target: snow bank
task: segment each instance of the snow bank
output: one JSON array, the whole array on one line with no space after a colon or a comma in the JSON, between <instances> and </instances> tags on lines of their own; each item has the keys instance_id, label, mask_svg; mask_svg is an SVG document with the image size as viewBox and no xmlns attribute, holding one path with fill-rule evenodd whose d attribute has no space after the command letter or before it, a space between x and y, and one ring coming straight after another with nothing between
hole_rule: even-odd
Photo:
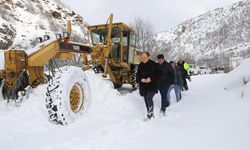
<instances>
[{"instance_id":1,"label":"snow bank","mask_svg":"<svg viewBox=\"0 0 250 150\"><path fill-rule=\"evenodd\" d=\"M91 100L92 98L91 104L90 111L93 111L98 114L107 116L108 117L113 118L110 116L115 116L124 112L130 112L137 111L136 108L133 103L129 103L127 99L127 98L131 97L131 101L133 99L131 94L126 95L122 95L115 89L113 89L113 83L108 79L103 79L102 75L100 74L96 74L92 71L86 71L86 74L89 80L91 91ZM140 97L136 97L139 98L140 100Z\"/></svg>"},{"instance_id":2,"label":"snow bank","mask_svg":"<svg viewBox=\"0 0 250 150\"><path fill-rule=\"evenodd\" d=\"M238 69L228 74L205 75L192 77L192 82L188 82L190 90L182 93L182 100L178 104L172 96L171 105L166 111L168 116L160 119L159 114L161 100L159 93L154 97L155 111L155 119L148 122L143 122L142 120L146 111L144 101L137 91L124 95L119 93L107 79L103 79L100 74L96 74L91 71L85 72L90 84L92 100L87 113L73 123L66 126L60 126L52 124L48 121L46 109L44 100L45 100L46 85L39 86L33 90L28 100L24 101L20 107L16 107L11 104L7 105L4 101L0 100L0 149L17 150L15 149L40 150L48 149L59 150L72 149L76 150L80 149L91 150L137 150L141 149L146 150L159 149L184 150L212 150L216 149L225 150L250 150L250 103L249 99L250 91L250 84L245 84L246 94L242 99L239 94L240 88L237 88L225 91L223 87L232 81L229 77L236 79L243 73L242 69L246 67L243 63Z\"/></svg>"},{"instance_id":3,"label":"snow bank","mask_svg":"<svg viewBox=\"0 0 250 150\"><path fill-rule=\"evenodd\" d=\"M42 47L46 46L55 41L55 38L53 38L47 41L45 41L36 45L36 46L27 50L26 49L26 54L29 55L30 55L36 52L42 48Z\"/></svg>"},{"instance_id":4,"label":"snow bank","mask_svg":"<svg viewBox=\"0 0 250 150\"><path fill-rule=\"evenodd\" d=\"M47 115L47 111L45 105L45 97L46 89L47 85L42 85L32 90L29 98L22 103L20 107L16 107L13 103L8 104L0 98L0 149L16 149L16 147L7 142L14 140L17 138L22 142L22 137L27 136L33 134L37 135L41 133L52 132L57 128L59 132L63 133L65 129L53 124L49 122ZM74 130L74 125L78 126L80 124L84 124L90 127L82 128L85 130L81 132L85 132L94 132L95 129L91 127L94 122L98 124L97 128L101 128L103 120L107 125L111 121L119 122L122 120L120 116L124 116L125 120L128 118L133 118L137 116L139 119L144 114L144 110L132 117L128 117L125 112L130 112L131 116L138 111L137 106L132 103L127 102L127 99L132 95L127 95L121 96L117 90L113 89L113 85L110 84L110 81L103 79L101 75L96 74L91 71L86 71L86 74L90 82L91 94L91 102L87 114L83 113L82 117L73 124L68 126L69 130ZM23 148L27 147L21 143L17 142L17 144ZM34 148L32 144L26 148L30 149ZM43 144L42 139L37 138L40 140ZM144 107L143 105L140 106Z\"/></svg>"},{"instance_id":5,"label":"snow bank","mask_svg":"<svg viewBox=\"0 0 250 150\"><path fill-rule=\"evenodd\" d=\"M7 104L5 100L4 102L1 98L0 101L0 133L0 143L6 141L10 140L17 137L39 132L46 130L47 128L53 126L48 122L45 109L44 97L46 89L46 85L42 85L44 86L40 86L33 90L31 95L30 95L29 99L23 102L20 107L16 107L14 103L11 103ZM0 149L2 149L1 145Z\"/></svg>"},{"instance_id":6,"label":"snow bank","mask_svg":"<svg viewBox=\"0 0 250 150\"><path fill-rule=\"evenodd\" d=\"M250 62L250 58L245 60L240 64L240 65L225 76L225 80L229 81L227 83L226 81L225 88L227 90L229 90L237 88L244 86L244 80L248 80L250 83L250 68L249 70Z\"/></svg>"},{"instance_id":7,"label":"snow bank","mask_svg":"<svg viewBox=\"0 0 250 150\"><path fill-rule=\"evenodd\" d=\"M5 67L4 55L4 51L0 50L0 70L3 70Z\"/></svg>"}]
</instances>

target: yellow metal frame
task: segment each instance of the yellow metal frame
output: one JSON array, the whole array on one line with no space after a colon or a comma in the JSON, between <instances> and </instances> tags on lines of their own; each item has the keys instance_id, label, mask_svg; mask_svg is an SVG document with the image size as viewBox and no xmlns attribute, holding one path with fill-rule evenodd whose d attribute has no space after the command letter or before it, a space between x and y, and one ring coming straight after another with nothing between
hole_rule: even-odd
<instances>
[{"instance_id":1,"label":"yellow metal frame","mask_svg":"<svg viewBox=\"0 0 250 150\"><path fill-rule=\"evenodd\" d=\"M125 30L135 32L132 28L125 24L121 22L117 22L119 23L112 23L112 27L123 28ZM88 27L89 32L90 30L99 29L103 29L107 28L107 24L101 24L97 25L93 25L89 26Z\"/></svg>"},{"instance_id":2,"label":"yellow metal frame","mask_svg":"<svg viewBox=\"0 0 250 150\"><path fill-rule=\"evenodd\" d=\"M78 52L74 50L65 51L62 49L60 49L60 43L64 41L60 40L56 40L44 45L41 45L39 49L35 52L28 56L24 52L21 52L25 54L25 60L26 66L21 66L23 67L18 66L17 61L13 60L5 62L5 69L0 71L0 78L7 79L7 86L11 87L16 81L20 71L24 69L28 70L30 83L32 83L39 78L44 78L45 76L44 70L44 66L48 63L50 59L54 58L64 60L71 59L74 53ZM132 29L123 23L113 23L113 14L111 14L109 18L108 24L104 24L98 25L88 26L88 31L90 32L95 29L100 29L108 27L107 45L98 44L94 46L81 44L82 43L74 43L70 41L71 31L71 24L68 20L67 32L69 33L69 37L65 40L71 44L75 44L81 46L86 46L90 48L91 52L90 54L92 59L90 60L87 59L87 54L84 52L82 52L83 64L87 65L92 64L96 64L101 66L105 69L104 76L108 74L113 82L117 84L122 82L117 80L121 75L114 74L112 71L111 66L114 66L119 68L128 69L128 65L123 64L123 42L121 42L121 47L120 52L121 56L121 62L119 63L114 62L113 60L108 58L111 50L112 50L112 41L111 36L112 28L120 28L122 32L123 30L135 32ZM9 72L5 70L14 70L12 71L16 75L12 78L7 77ZM6 52L6 55L10 54L11 55L17 51L13 50L14 51ZM123 34L121 34L121 41L123 41ZM85 68L90 68L89 66ZM40 84L42 83L37 83Z\"/></svg>"},{"instance_id":3,"label":"yellow metal frame","mask_svg":"<svg viewBox=\"0 0 250 150\"><path fill-rule=\"evenodd\" d=\"M83 100L84 95L82 94L84 94L82 90L79 85L75 84L75 86L74 84L70 92L70 104L71 110L75 113L79 112L84 102L84 98Z\"/></svg>"},{"instance_id":4,"label":"yellow metal frame","mask_svg":"<svg viewBox=\"0 0 250 150\"><path fill-rule=\"evenodd\" d=\"M28 66L43 66L48 63L48 59L49 60L55 56L59 51L59 41L57 40L58 41L54 41L50 43L49 44L42 47L38 51L34 53L29 56L28 57Z\"/></svg>"},{"instance_id":5,"label":"yellow metal frame","mask_svg":"<svg viewBox=\"0 0 250 150\"><path fill-rule=\"evenodd\" d=\"M121 22L116 23L112 23L113 19L113 17L112 13L109 19L109 23L108 24L104 24L94 25L88 26L89 36L91 32L96 29L107 29L108 26L107 46L102 48L103 49L103 53L91 53L92 58L95 58L92 60L102 60L98 62L94 62L96 63L102 66L102 67L105 70L103 75L104 77L108 76L105 74L109 74L109 76L114 83L117 84L121 83L121 81L116 80L119 79L121 75L115 75L114 72L112 72L111 66L116 66L114 67L129 69L128 65L127 64L125 65L123 57L124 56L123 51L124 51L123 46L123 42L120 42L121 45L120 50L120 58L121 62L119 63L114 62L112 59L108 59L108 57L112 49L112 45L111 36L112 28L120 28L122 33L122 31L129 31L134 32L134 30L125 24ZM120 35L121 41L123 41L123 34ZM132 79L131 78L127 79L130 80L127 82L131 83ZM109 63L105 65L105 62L107 62ZM98 51L100 51L99 48Z\"/></svg>"}]
</instances>

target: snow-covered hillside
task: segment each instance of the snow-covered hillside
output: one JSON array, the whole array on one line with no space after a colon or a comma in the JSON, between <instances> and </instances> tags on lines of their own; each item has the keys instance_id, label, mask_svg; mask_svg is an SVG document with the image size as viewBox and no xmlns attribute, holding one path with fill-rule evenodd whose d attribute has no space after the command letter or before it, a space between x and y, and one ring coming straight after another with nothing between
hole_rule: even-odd
<instances>
[{"instance_id":1,"label":"snow-covered hillside","mask_svg":"<svg viewBox=\"0 0 250 150\"><path fill-rule=\"evenodd\" d=\"M225 59L233 56L250 57L250 0L244 0L223 8L218 8L214 10L208 12L204 14L186 21L166 32L162 32L155 35L157 45L155 49L156 53L162 52L166 54L169 59L175 59L183 56L190 60L211 60L210 63L218 64L219 63L224 63L221 58ZM220 61L216 60L220 59Z\"/></svg>"},{"instance_id":2,"label":"snow-covered hillside","mask_svg":"<svg viewBox=\"0 0 250 150\"><path fill-rule=\"evenodd\" d=\"M114 90L109 82L103 79L102 76L89 71L86 74L90 82L91 94L92 99L87 111L73 123L66 126L60 126L52 124L48 120L45 104L45 97L46 85L43 85L33 90L28 100L24 101L19 108L0 100L0 149L17 150L17 149L36 150L132 150L150 150L154 149L187 150L250 150L250 72L249 67L250 63L250 59L247 59L237 68L229 74L222 74L195 76L189 84L190 90L183 93L183 99L178 103L175 102L173 93L171 93L171 106L166 110L167 116L159 119L160 99L159 93L154 97L156 118L151 121L145 122L142 120L146 111L144 104L143 98L139 96L138 91L131 93L121 95L118 91ZM242 81L245 77L245 82Z\"/></svg>"},{"instance_id":3,"label":"snow-covered hillside","mask_svg":"<svg viewBox=\"0 0 250 150\"><path fill-rule=\"evenodd\" d=\"M46 34L52 37L54 36L54 33L61 33L66 30L67 19L69 18L73 24L73 39L79 41L83 41L85 37L86 30L85 23L80 15L71 10L65 6L63 4L60 0L0 0L0 49L6 50L7 49L27 49L33 47L36 43L35 41L36 37L40 37Z\"/></svg>"}]
</instances>

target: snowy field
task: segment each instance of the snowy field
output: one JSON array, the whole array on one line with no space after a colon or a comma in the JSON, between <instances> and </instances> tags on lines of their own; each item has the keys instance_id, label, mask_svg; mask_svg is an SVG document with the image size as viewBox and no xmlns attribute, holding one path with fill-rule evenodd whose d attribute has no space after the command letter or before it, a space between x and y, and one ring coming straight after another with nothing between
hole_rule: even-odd
<instances>
[{"instance_id":1,"label":"snowy field","mask_svg":"<svg viewBox=\"0 0 250 150\"><path fill-rule=\"evenodd\" d=\"M155 119L146 122L142 121L146 113L143 98L139 96L138 91L131 93L125 91L126 87L118 91L113 89L110 83L102 79L100 75L96 75L91 72L85 72L91 82L91 93L92 99L87 111L73 123L66 126L55 125L49 122L47 118L47 114L44 100L46 85L43 85L33 90L28 100L24 101L20 107L16 107L11 104L7 105L4 101L0 100L0 150L161 150L250 150L250 82L244 85L243 82L243 77L250 81L250 59L249 59L229 74L222 74L194 76L189 84L190 90L183 93L183 99L178 103L175 102L173 93L171 93L172 100L171 105L166 111L167 116L159 118L160 101L160 97L158 93L154 98L155 106Z\"/></svg>"}]
</instances>

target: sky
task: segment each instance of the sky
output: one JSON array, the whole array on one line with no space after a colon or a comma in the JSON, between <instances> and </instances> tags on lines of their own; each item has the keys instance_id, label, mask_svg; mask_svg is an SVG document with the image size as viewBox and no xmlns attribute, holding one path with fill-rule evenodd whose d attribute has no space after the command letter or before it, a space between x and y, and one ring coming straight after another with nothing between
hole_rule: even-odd
<instances>
[{"instance_id":1,"label":"sky","mask_svg":"<svg viewBox=\"0 0 250 150\"><path fill-rule=\"evenodd\" d=\"M131 24L135 17L140 17L146 20L151 23L154 28L154 31L157 32L166 31L175 26L189 19L200 15L207 12L207 11L215 9L219 7L224 7L240 0L60 0L63 2L73 10L82 15L87 23L92 24L96 24L105 23L110 13L114 13L114 22L123 22L127 24Z\"/></svg>"}]
</instances>

